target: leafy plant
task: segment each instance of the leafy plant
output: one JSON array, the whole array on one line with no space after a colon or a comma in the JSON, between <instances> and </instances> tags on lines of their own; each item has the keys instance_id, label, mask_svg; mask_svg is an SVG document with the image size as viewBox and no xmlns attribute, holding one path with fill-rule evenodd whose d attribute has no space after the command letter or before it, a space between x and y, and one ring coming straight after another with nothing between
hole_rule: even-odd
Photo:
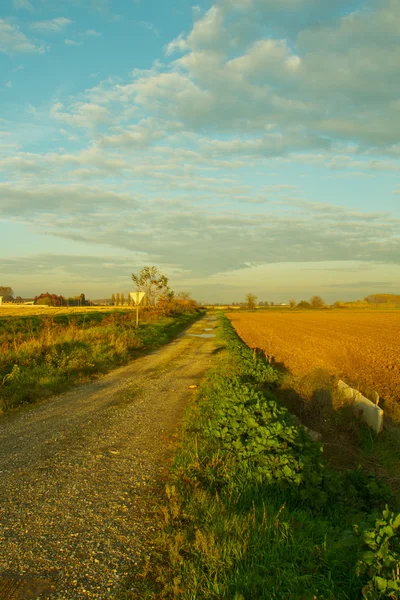
<instances>
[{"instance_id":1,"label":"leafy plant","mask_svg":"<svg viewBox=\"0 0 400 600\"><path fill-rule=\"evenodd\" d=\"M357 575L366 575L370 578L362 591L363 598L370 600L376 600L382 598L398 599L400 595L400 514L395 515L387 506L380 517L376 519L373 527L365 528L360 530L359 526L354 527L355 534L361 538L362 542L356 569Z\"/></svg>"},{"instance_id":2,"label":"leafy plant","mask_svg":"<svg viewBox=\"0 0 400 600\"><path fill-rule=\"evenodd\" d=\"M381 509L391 499L391 490L373 475L362 470L335 472L322 460L321 445L313 441L279 402L275 392L281 378L264 356L250 350L238 337L228 319L220 315L218 330L218 355L187 415L181 448L176 457L167 489L166 505L161 509L165 524L155 578L146 582L155 592L149 592L149 598L241 600L285 600L289 598L328 600L356 600L382 582L372 577L384 578L387 568L390 573L386 585L386 596L363 596L367 598L396 597L388 595L389 589L396 594L393 566L398 552L391 536L387 555L383 539L382 557L378 555L369 584L363 571L364 551L372 551L368 546L357 555L359 537L348 543L342 541L343 533L375 507ZM389 516L389 525L393 528L398 523ZM390 556L391 563L384 562Z\"/></svg>"}]
</instances>

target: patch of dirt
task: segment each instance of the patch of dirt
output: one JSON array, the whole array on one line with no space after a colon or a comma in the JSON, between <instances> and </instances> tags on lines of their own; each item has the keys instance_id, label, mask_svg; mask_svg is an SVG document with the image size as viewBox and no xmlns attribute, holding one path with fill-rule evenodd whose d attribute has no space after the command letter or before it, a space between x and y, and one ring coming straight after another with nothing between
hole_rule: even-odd
<instances>
[{"instance_id":1,"label":"patch of dirt","mask_svg":"<svg viewBox=\"0 0 400 600\"><path fill-rule=\"evenodd\" d=\"M180 420L192 394L210 366L215 346L212 340L184 335L154 353L140 358L129 365L114 371L93 383L79 387L70 392L0 418L0 573L4 586L22 587L22 581L54 582L55 589L51 591L39 590L39 598L56 598L61 600L122 598L122 590L127 577L146 560L152 535L157 528L152 507L159 497L178 434ZM187 333L202 333L208 322L203 319L190 327ZM11 592L0 592L0 600L12 598Z\"/></svg>"}]
</instances>

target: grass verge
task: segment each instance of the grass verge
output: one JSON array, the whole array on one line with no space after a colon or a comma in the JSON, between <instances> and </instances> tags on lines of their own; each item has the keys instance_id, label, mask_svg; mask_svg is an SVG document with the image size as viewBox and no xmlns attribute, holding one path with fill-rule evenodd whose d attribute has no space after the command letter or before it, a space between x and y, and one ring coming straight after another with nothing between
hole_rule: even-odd
<instances>
[{"instance_id":1,"label":"grass verge","mask_svg":"<svg viewBox=\"0 0 400 600\"><path fill-rule=\"evenodd\" d=\"M322 369L315 369L300 379L278 364L281 381L277 394L279 401L298 417L302 423L321 435L324 446L324 456L332 467L339 470L356 468L360 463L365 469L371 470L391 485L400 502L400 420L386 419L385 429L378 435L354 414L353 406L343 398L337 387L337 379ZM362 391L362 385L352 382L353 386ZM388 415L387 401L383 406L386 415Z\"/></svg>"},{"instance_id":2,"label":"grass verge","mask_svg":"<svg viewBox=\"0 0 400 600\"><path fill-rule=\"evenodd\" d=\"M176 457L166 491L166 502L161 511L164 527L159 543L159 551L143 579L140 598L195 600L199 599L242 600L300 599L307 600L354 600L358 598L400 598L400 515L394 514L399 508L390 488L370 473L357 469L338 472L328 467L322 457L322 445L312 441L287 410L278 402L276 394L280 384L279 373L240 341L227 319L220 316L220 351L215 356L215 363L186 417L181 448Z\"/></svg>"},{"instance_id":3,"label":"grass verge","mask_svg":"<svg viewBox=\"0 0 400 600\"><path fill-rule=\"evenodd\" d=\"M122 364L141 354L168 342L187 326L201 316L196 312L188 313L173 317L163 317L150 322L143 322L135 330L135 315L131 312L118 311L111 313L99 313L51 316L17 317L0 319L0 411L8 410L26 403L32 403L68 389L76 384L85 382Z\"/></svg>"}]
</instances>

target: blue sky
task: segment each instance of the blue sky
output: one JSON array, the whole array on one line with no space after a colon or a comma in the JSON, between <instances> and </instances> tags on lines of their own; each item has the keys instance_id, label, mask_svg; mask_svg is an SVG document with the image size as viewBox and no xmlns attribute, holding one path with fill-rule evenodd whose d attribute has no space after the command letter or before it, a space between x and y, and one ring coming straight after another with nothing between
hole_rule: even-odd
<instances>
[{"instance_id":1,"label":"blue sky","mask_svg":"<svg viewBox=\"0 0 400 600\"><path fill-rule=\"evenodd\" d=\"M399 292L400 246L400 3L396 0L230 0L191 3L182 0L2 0L0 14L0 285L11 285L19 295L30 296L45 291L74 295L83 291L89 297L109 297L113 291L130 291L130 274L146 264L155 264L169 276L174 290L188 290L200 301L241 301L249 290L264 300L279 302L319 294L329 301L360 298L372 292Z\"/></svg>"}]
</instances>

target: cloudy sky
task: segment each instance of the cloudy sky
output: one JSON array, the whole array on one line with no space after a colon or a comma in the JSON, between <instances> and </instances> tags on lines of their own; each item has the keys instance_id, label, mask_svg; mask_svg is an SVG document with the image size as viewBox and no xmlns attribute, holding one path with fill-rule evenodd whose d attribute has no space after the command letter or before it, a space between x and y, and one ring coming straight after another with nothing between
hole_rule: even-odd
<instances>
[{"instance_id":1,"label":"cloudy sky","mask_svg":"<svg viewBox=\"0 0 400 600\"><path fill-rule=\"evenodd\" d=\"M226 0L215 1L178 0L0 0L0 285L11 285L19 295L30 296L44 291L102 297L131 289L130 274L146 264L155 264L168 275L175 290L190 290L199 301L240 301L249 290L263 300L279 302L320 294L327 300L360 298L372 292L400 292L400 4L399 0Z\"/></svg>"}]
</instances>

